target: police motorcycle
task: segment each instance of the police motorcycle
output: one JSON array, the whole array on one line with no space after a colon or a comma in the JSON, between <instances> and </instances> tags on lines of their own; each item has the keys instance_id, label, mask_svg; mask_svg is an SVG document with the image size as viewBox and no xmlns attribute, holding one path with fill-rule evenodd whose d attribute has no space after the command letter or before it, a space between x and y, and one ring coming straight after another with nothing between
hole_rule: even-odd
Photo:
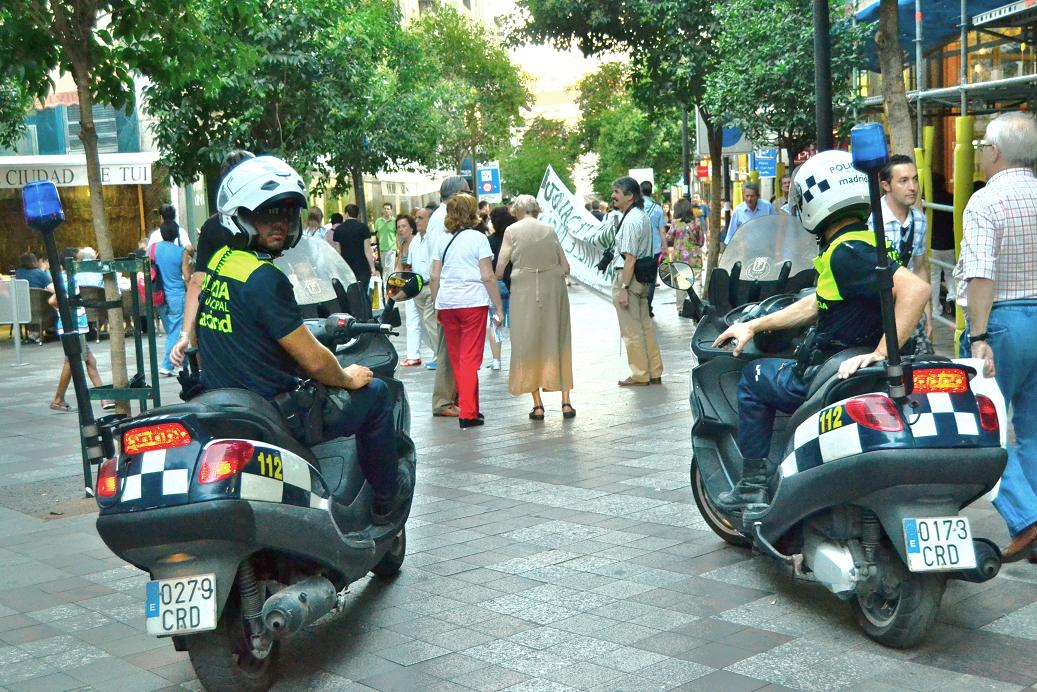
<instances>
[{"instance_id":1,"label":"police motorcycle","mask_svg":"<svg viewBox=\"0 0 1037 692\"><path fill-rule=\"evenodd\" d=\"M273 403L248 391L233 389L202 392L182 404L161 407L102 429L107 459L100 467L97 485L98 533L116 555L150 574L144 605L147 633L171 639L176 650L187 651L201 683L209 690L264 690L274 684L281 641L344 605L350 584L370 573L382 578L394 577L404 562L409 499L382 526L371 523L371 491L359 468L353 437L319 442L312 419L280 411ZM388 385L392 395L400 471L415 475L415 449L409 436L410 412L403 384L394 377L399 358L388 336L399 323L399 312L389 305L379 321L371 321L370 302L341 257L323 240L305 238L275 261L290 279L310 332L336 354L343 367L356 363L367 366ZM388 278L397 301L411 299L422 289L421 276L401 272ZM306 382L299 386L302 393L314 392Z\"/></svg>"},{"instance_id":2,"label":"police motorcycle","mask_svg":"<svg viewBox=\"0 0 1037 692\"><path fill-rule=\"evenodd\" d=\"M982 583L996 576L1002 557L994 542L973 536L969 519L958 512L996 486L1006 462L1005 404L994 380L984 378L979 361L928 356L901 361L902 376L891 378L887 363L864 368L845 380L835 377L841 362L871 351L873 347L844 350L814 365L806 401L791 415L777 414L770 452L770 504L725 514L715 503L720 494L731 490L741 477L742 459L736 440L738 420L737 388L744 367L758 357L791 357L809 335L790 330L756 335L736 359L727 343L716 349L713 342L729 325L776 312L814 289L816 242L795 217L771 216L753 220L741 228L714 271L691 347L699 363L692 370L691 404L693 456L689 469L694 498L705 522L720 538L735 546L748 547L790 566L796 576L811 575L838 597L852 603L860 627L873 641L902 649L920 644L933 622L948 578Z\"/></svg>"}]
</instances>

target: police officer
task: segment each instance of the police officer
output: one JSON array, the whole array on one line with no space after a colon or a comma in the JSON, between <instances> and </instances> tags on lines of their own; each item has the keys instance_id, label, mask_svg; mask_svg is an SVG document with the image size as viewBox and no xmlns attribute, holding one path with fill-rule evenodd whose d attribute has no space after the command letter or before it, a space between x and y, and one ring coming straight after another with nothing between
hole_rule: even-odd
<instances>
[{"instance_id":1,"label":"police officer","mask_svg":"<svg viewBox=\"0 0 1037 692\"><path fill-rule=\"evenodd\" d=\"M814 261L819 274L815 295L810 295L778 312L730 327L715 340L715 348L733 339L733 354L737 356L755 334L816 324L797 360L772 358L755 360L745 366L738 388L739 424L737 443L744 460L741 481L728 493L720 494L717 504L721 510L758 509L769 503L767 455L770 449L775 412L793 413L805 400L811 373L807 368L828 356L847 348L878 343L873 352L848 359L839 368L840 379L887 357L875 271L876 255L874 234L865 223L871 208L866 176L853 168L849 152L827 151L814 156L798 170L790 188L789 207L807 231L817 235L821 253ZM895 252L890 252L893 275L893 292L898 339L902 345L913 333L929 295L929 285L895 262Z\"/></svg>"},{"instance_id":2,"label":"police officer","mask_svg":"<svg viewBox=\"0 0 1037 692\"><path fill-rule=\"evenodd\" d=\"M202 384L205 389L244 388L269 400L298 388L298 370L329 388L329 399L324 409L324 438L356 435L360 467L375 493L371 511L374 523L385 524L410 493L411 485L408 472L398 469L391 400L386 383L373 378L372 370L356 364L342 369L334 355L316 340L305 325L289 279L271 261L296 243L301 233L301 210L306 207L305 186L300 176L285 162L272 156L260 156L241 163L222 181L216 200L223 227L249 238L244 251L223 246L209 260L201 292L197 326Z\"/></svg>"}]
</instances>

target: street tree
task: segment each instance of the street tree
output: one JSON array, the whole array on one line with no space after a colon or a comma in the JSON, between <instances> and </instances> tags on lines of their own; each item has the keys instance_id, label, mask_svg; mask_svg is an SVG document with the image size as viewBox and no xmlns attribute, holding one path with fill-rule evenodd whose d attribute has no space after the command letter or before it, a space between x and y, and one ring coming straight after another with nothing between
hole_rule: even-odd
<instances>
[{"instance_id":1,"label":"street tree","mask_svg":"<svg viewBox=\"0 0 1037 692\"><path fill-rule=\"evenodd\" d=\"M145 65L160 65L153 57L162 52L168 27L181 25L184 4L171 0L5 0L0 10L0 71L5 79L14 79L30 97L43 101L52 89L51 74L55 71L71 74L76 85L80 114L80 138L84 146L92 219L100 259L114 258L103 199L97 133L93 118L94 104L106 104L122 110L133 105L135 93L134 71ZM128 386L121 307L109 310L111 361L114 387ZM120 294L113 275L105 276L106 300L117 302ZM119 402L121 410L128 413L127 403Z\"/></svg>"},{"instance_id":2,"label":"street tree","mask_svg":"<svg viewBox=\"0 0 1037 692\"><path fill-rule=\"evenodd\" d=\"M522 123L521 108L529 103L531 97L526 87L524 76L511 60L505 48L489 36L469 18L448 5L439 5L431 12L425 13L414 25L414 31L426 56L435 62L435 70L426 77L436 84L435 114L442 124L439 134L438 156L440 163L460 168L461 161L468 155L486 160L496 158L509 147L512 131Z\"/></svg>"},{"instance_id":3,"label":"street tree","mask_svg":"<svg viewBox=\"0 0 1037 692\"><path fill-rule=\"evenodd\" d=\"M537 117L523 134L519 143L502 163L502 182L505 192L510 195L527 194L536 194L549 164L569 188L573 189L572 170L579 153L574 133L569 131L561 121Z\"/></svg>"},{"instance_id":4,"label":"street tree","mask_svg":"<svg viewBox=\"0 0 1037 692\"><path fill-rule=\"evenodd\" d=\"M12 78L0 76L0 147L13 147L25 131L25 115L31 107L32 99L21 83Z\"/></svg>"},{"instance_id":5,"label":"street tree","mask_svg":"<svg viewBox=\"0 0 1037 692\"><path fill-rule=\"evenodd\" d=\"M680 167L681 149L679 114L673 108L657 107L651 114L635 100L624 66L613 62L606 64L580 81L578 102L581 108L581 119L579 140L583 153L596 153L598 161L592 183L594 190L600 194L608 194L612 181L627 174L630 168L648 167L654 169L657 182L666 185L675 182Z\"/></svg>"},{"instance_id":6,"label":"street tree","mask_svg":"<svg viewBox=\"0 0 1037 692\"><path fill-rule=\"evenodd\" d=\"M750 140L757 144L774 143L786 150L790 162L809 144L816 141L812 0L730 0L715 7L720 32L715 41L719 56L707 79L706 102L714 111L723 109L729 122L743 129ZM832 15L831 43L834 123L844 136L852 124L849 118L856 97L850 77L865 43L864 29L852 26L847 4L839 0L830 0Z\"/></svg>"},{"instance_id":7,"label":"street tree","mask_svg":"<svg viewBox=\"0 0 1037 692\"><path fill-rule=\"evenodd\" d=\"M186 182L206 173L212 195L218 180L215 171L226 151L238 147L279 156L315 176L315 185L340 192L352 185L364 210L362 175L413 163L435 164L435 133L438 121L432 108L432 90L425 77L432 66L424 57L413 34L402 28L399 8L393 0L244 0L235 3L195 0L189 34L181 33L176 61L181 67L168 81L151 85L146 91L150 110L156 120L155 134L173 178Z\"/></svg>"},{"instance_id":8,"label":"street tree","mask_svg":"<svg viewBox=\"0 0 1037 692\"><path fill-rule=\"evenodd\" d=\"M883 108L889 125L892 153L914 156L914 131L906 95L906 89L903 77L904 59L899 40L899 10L897 0L881 0L879 21L875 39L882 78Z\"/></svg>"},{"instance_id":9,"label":"street tree","mask_svg":"<svg viewBox=\"0 0 1037 692\"><path fill-rule=\"evenodd\" d=\"M628 56L632 90L639 105L654 119L661 108L676 112L683 108L693 112L697 105L704 122L713 167L711 228L708 257L710 266L715 266L719 255L721 189L722 109L713 109L704 102L706 76L710 73L717 58L714 40L720 29L714 11L715 0L517 0L518 12L511 22L512 41L550 42L563 50L575 44L586 56L624 53Z\"/></svg>"}]
</instances>

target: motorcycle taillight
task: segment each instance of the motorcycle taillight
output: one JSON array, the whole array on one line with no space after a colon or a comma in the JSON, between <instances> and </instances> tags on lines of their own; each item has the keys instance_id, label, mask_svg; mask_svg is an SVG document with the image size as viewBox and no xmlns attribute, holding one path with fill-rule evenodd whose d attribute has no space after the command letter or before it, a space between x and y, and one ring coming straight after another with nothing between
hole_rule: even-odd
<instances>
[{"instance_id":1,"label":"motorcycle taillight","mask_svg":"<svg viewBox=\"0 0 1037 692\"><path fill-rule=\"evenodd\" d=\"M999 432L999 420L995 404L991 399L986 396L977 394L976 397L979 413L981 428L987 432Z\"/></svg>"},{"instance_id":2,"label":"motorcycle taillight","mask_svg":"<svg viewBox=\"0 0 1037 692\"><path fill-rule=\"evenodd\" d=\"M198 479L201 484L215 483L226 479L240 472L249 462L254 452L254 447L251 443L241 440L224 440L211 443L206 449L199 465Z\"/></svg>"},{"instance_id":3,"label":"motorcycle taillight","mask_svg":"<svg viewBox=\"0 0 1037 692\"><path fill-rule=\"evenodd\" d=\"M922 368L913 371L913 392L920 393L964 393L969 391L968 377L966 371L960 368Z\"/></svg>"},{"instance_id":4,"label":"motorcycle taillight","mask_svg":"<svg viewBox=\"0 0 1037 692\"><path fill-rule=\"evenodd\" d=\"M118 488L117 465L116 459L111 458L104 461L99 468L97 480L97 486L96 491L98 496L104 498L111 498L115 496Z\"/></svg>"},{"instance_id":5,"label":"motorcycle taillight","mask_svg":"<svg viewBox=\"0 0 1037 692\"><path fill-rule=\"evenodd\" d=\"M188 430L180 422L174 422L136 427L123 431L123 437L122 450L125 455L138 455L150 451L155 451L185 446L191 443L192 439Z\"/></svg>"},{"instance_id":6,"label":"motorcycle taillight","mask_svg":"<svg viewBox=\"0 0 1037 692\"><path fill-rule=\"evenodd\" d=\"M885 396L877 394L869 394L853 398L846 402L845 407L848 415L858 424L868 428L885 432L898 432L903 430L903 423L892 400Z\"/></svg>"}]
</instances>

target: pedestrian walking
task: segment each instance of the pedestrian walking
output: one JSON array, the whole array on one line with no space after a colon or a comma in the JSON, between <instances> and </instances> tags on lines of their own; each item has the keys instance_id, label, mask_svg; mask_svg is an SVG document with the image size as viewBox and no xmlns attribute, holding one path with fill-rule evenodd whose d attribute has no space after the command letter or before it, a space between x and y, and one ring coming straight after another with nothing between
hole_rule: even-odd
<instances>
[{"instance_id":1,"label":"pedestrian walking","mask_svg":"<svg viewBox=\"0 0 1037 692\"><path fill-rule=\"evenodd\" d=\"M642 207L644 203L638 182L630 177L621 177L613 183L612 200L622 215L615 241L614 278L612 295L631 372L630 376L618 382L619 387L644 386L662 383L663 362L648 306L648 286L637 279L634 272L636 260L653 256L652 226Z\"/></svg>"},{"instance_id":2,"label":"pedestrian walking","mask_svg":"<svg viewBox=\"0 0 1037 692\"><path fill-rule=\"evenodd\" d=\"M669 260L683 262L695 269L696 283L701 285L703 260L703 248L705 241L705 235L698 219L694 214L692 202L684 198L677 201L674 210L674 219L666 238L670 244L669 253ZM687 291L676 288L676 309L679 316L681 314Z\"/></svg>"},{"instance_id":3,"label":"pedestrian walking","mask_svg":"<svg viewBox=\"0 0 1037 692\"><path fill-rule=\"evenodd\" d=\"M506 206L494 207L490 214L490 221L491 225L488 231L488 238L493 255L492 262L493 268L496 274L505 231L517 220ZM510 265L506 264L498 281L498 288L501 295L504 312L503 322L500 326L504 328L510 326L510 283L511 269ZM491 359L488 367L492 370L497 371L501 370L501 343L497 338L496 331L491 324L487 332L487 339L491 353Z\"/></svg>"},{"instance_id":4,"label":"pedestrian walking","mask_svg":"<svg viewBox=\"0 0 1037 692\"><path fill-rule=\"evenodd\" d=\"M164 376L172 378L175 374L171 354L180 337L183 323L186 291L191 272L189 255L183 247L176 243L180 227L174 222L164 222L160 228L162 240L153 247L153 260L162 278L162 284L165 300L158 310L166 336L165 352L158 371Z\"/></svg>"},{"instance_id":5,"label":"pedestrian walking","mask_svg":"<svg viewBox=\"0 0 1037 692\"><path fill-rule=\"evenodd\" d=\"M432 400L433 416L454 417L459 416L458 393L452 368L452 362L448 355L448 346L440 324L435 348L436 373ZM448 234L445 225L447 214L447 204L456 195L470 191L467 179L462 176L456 175L445 178L440 187L441 202L432 213L429 219L424 243L428 253L430 275L436 249Z\"/></svg>"},{"instance_id":6,"label":"pedestrian walking","mask_svg":"<svg viewBox=\"0 0 1037 692\"><path fill-rule=\"evenodd\" d=\"M724 245L729 245L733 240L738 229L747 222L756 218L775 214L774 207L768 202L760 199L760 188L758 183L752 182L746 182L743 186L743 202L737 206L731 214L728 230L723 240Z\"/></svg>"},{"instance_id":7,"label":"pedestrian walking","mask_svg":"<svg viewBox=\"0 0 1037 692\"><path fill-rule=\"evenodd\" d=\"M520 195L513 201L512 212L518 220L505 230L496 275L502 278L509 261L512 267L512 300L514 325L509 373L509 390L512 395L530 394L534 403L528 418L539 421L546 416L541 392L561 392L562 415L566 419L574 418L576 413L569 396L573 386L570 307L565 277L569 272L569 265L554 229L537 218L541 210L537 200L529 195Z\"/></svg>"},{"instance_id":8,"label":"pedestrian walking","mask_svg":"<svg viewBox=\"0 0 1037 692\"><path fill-rule=\"evenodd\" d=\"M445 232L438 240L433 254L431 288L455 382L458 399L458 422L461 429L484 424L484 419L479 407L478 372L481 365L487 318L488 306L492 304L498 325L503 321L503 308L491 261L492 253L479 217L475 198L465 192L453 196L446 205Z\"/></svg>"},{"instance_id":9,"label":"pedestrian walking","mask_svg":"<svg viewBox=\"0 0 1037 692\"><path fill-rule=\"evenodd\" d=\"M666 247L665 232L666 218L663 208L652 199L653 186L650 181L644 181L640 183L640 188L643 199L643 208L650 221L652 236L652 254L658 262L663 251ZM647 297L649 316L654 317L653 303L656 284L654 280L647 284L648 290Z\"/></svg>"},{"instance_id":10,"label":"pedestrian walking","mask_svg":"<svg viewBox=\"0 0 1037 692\"><path fill-rule=\"evenodd\" d=\"M406 318L406 357L400 365L404 367L414 367L422 364L421 351L422 345L430 346L428 338L423 329L420 313L413 299L404 303L404 310ZM396 232L399 244L399 252L394 271L414 271L410 262L410 252L417 236L417 223L410 215L401 214L396 217Z\"/></svg>"},{"instance_id":11,"label":"pedestrian walking","mask_svg":"<svg viewBox=\"0 0 1037 692\"><path fill-rule=\"evenodd\" d=\"M411 242L408 251L408 258L412 271L420 275L427 285L431 281L431 268L430 245L427 234L428 224L432 214L439 206L433 203L415 210L414 217L417 233ZM436 351L441 335L430 290L423 290L409 302L417 311L421 324L423 333L427 339L426 344L432 354L423 360L424 367L431 370L437 370ZM453 407L453 399L449 404Z\"/></svg>"},{"instance_id":12,"label":"pedestrian walking","mask_svg":"<svg viewBox=\"0 0 1037 692\"><path fill-rule=\"evenodd\" d=\"M79 342L87 377L95 388L103 385L97 367L96 358L92 353L87 342L89 327L85 307L72 305L71 316L74 323L70 331L78 333ZM68 357L65 356L55 393L49 406L51 410L67 413L72 409L65 399L68 387L71 382L71 369ZM103 410L113 410L117 404L112 400L101 400L100 405ZM53 292L48 299L48 304L56 310L58 306L57 295ZM57 331L59 338L64 334L65 325L59 316L57 323ZM79 251L75 248L68 248L64 251L65 257L74 257ZM67 291L69 281L67 272L61 272L61 278ZM73 295L79 295L79 288L77 284ZM72 295L68 295L71 304Z\"/></svg>"},{"instance_id":13,"label":"pedestrian walking","mask_svg":"<svg viewBox=\"0 0 1037 692\"><path fill-rule=\"evenodd\" d=\"M1008 460L994 504L1006 523L1013 540L1001 550L1005 562L1012 562L1034 554L1030 551L1037 543L1037 425L1037 351L1032 347L1037 340L1037 274L1032 270L1037 260L1037 179L1032 170L1037 161L1037 119L1024 112L1009 112L996 117L987 127L984 139L974 142L987 185L971 197L964 211L962 244L955 274L959 288L958 299L967 306L968 326L960 341L961 352L983 360L985 375L994 376L1007 404L1013 409L1014 442L1008 448Z\"/></svg>"},{"instance_id":14,"label":"pedestrian walking","mask_svg":"<svg viewBox=\"0 0 1037 692\"><path fill-rule=\"evenodd\" d=\"M955 265L955 245L953 229L953 213L941 210L933 210L932 222L931 259L951 266ZM943 267L931 262L931 274L930 278L932 286L931 309L934 314L946 314L953 315L953 308L956 292L956 283L953 278L951 269ZM946 190L946 178L941 174L935 171L932 175L933 187L932 202L949 206L953 206L953 196ZM946 309L941 303L941 295L944 284L946 284Z\"/></svg>"},{"instance_id":15,"label":"pedestrian walking","mask_svg":"<svg viewBox=\"0 0 1037 692\"><path fill-rule=\"evenodd\" d=\"M359 220L359 207L355 204L348 204L345 209L346 220L334 229L333 240L339 244L341 255L350 267L358 283L363 290L365 295L369 295L371 278L375 273L375 262L370 242L371 233L369 227Z\"/></svg>"},{"instance_id":16,"label":"pedestrian walking","mask_svg":"<svg viewBox=\"0 0 1037 692\"><path fill-rule=\"evenodd\" d=\"M374 229L382 271L381 275L383 283L386 276L395 270L398 247L398 238L397 233L398 219L394 217L392 204L386 203L382 207L382 215L374 222Z\"/></svg>"}]
</instances>

